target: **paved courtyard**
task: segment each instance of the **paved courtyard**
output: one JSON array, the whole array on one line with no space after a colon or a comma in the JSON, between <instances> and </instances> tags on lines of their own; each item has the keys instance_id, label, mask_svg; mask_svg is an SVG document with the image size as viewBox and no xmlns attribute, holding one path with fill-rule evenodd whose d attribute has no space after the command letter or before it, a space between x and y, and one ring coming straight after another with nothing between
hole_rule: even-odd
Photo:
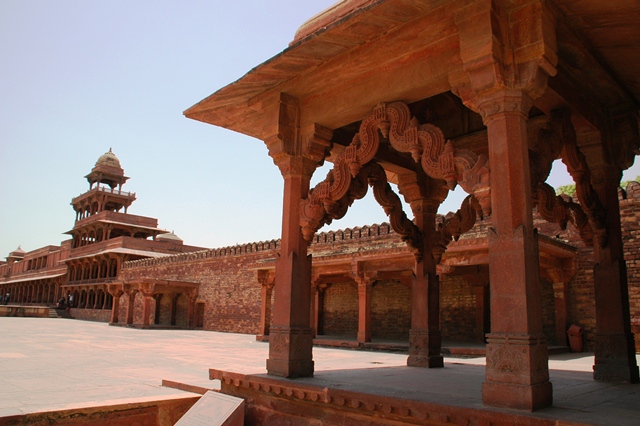
<instances>
[{"instance_id":1,"label":"paved courtyard","mask_svg":"<svg viewBox=\"0 0 640 426\"><path fill-rule=\"evenodd\" d=\"M244 373L265 373L265 361L268 356L268 344L254 341L256 336L203 331L165 330L146 330L109 326L104 323L62 319L0 317L0 417L17 414L118 403L185 395L182 391L160 386L163 379L211 388L217 387L218 383L208 380L208 368L217 368ZM314 353L317 370L350 369L405 365L407 355L315 348Z\"/></svg>"},{"instance_id":2,"label":"paved courtyard","mask_svg":"<svg viewBox=\"0 0 640 426\"><path fill-rule=\"evenodd\" d=\"M160 330L146 330L108 326L102 323L62 319L0 317L0 417L19 414L93 406L184 397L184 392L161 386L162 379L210 388L218 388L218 382L208 380L209 368L249 374L264 374L269 344L254 341L255 336L204 331ZM390 392L400 396L440 403L480 408L481 383L484 379L484 358L445 358L445 369L427 370L406 367L406 355L401 354L322 348L314 348L316 378L300 380L370 392ZM551 377L554 387L554 407L537 412L535 416L559 418L570 421L592 421L597 424L638 425L640 417L640 385L598 383L590 380L594 355L586 353L554 355L550 361Z\"/></svg>"}]
</instances>

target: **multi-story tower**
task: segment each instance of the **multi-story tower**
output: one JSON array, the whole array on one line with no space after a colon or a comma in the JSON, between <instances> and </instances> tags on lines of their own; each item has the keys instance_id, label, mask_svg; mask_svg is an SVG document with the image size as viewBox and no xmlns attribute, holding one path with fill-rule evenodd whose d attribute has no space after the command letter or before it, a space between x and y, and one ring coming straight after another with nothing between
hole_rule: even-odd
<instances>
[{"instance_id":1,"label":"multi-story tower","mask_svg":"<svg viewBox=\"0 0 640 426\"><path fill-rule=\"evenodd\" d=\"M91 309L109 309L112 299L106 290L106 285L115 280L123 262L128 261L202 249L198 247L185 246L182 241L173 234L159 228L157 219L129 214L128 209L136 198L136 193L122 191L122 187L129 178L125 175L119 160L111 149L98 159L90 173L86 177L89 184L88 191L72 199L71 203L76 213L75 226L66 233L72 236L70 255L66 261L68 268L68 281L63 288L68 294L73 294L74 306Z\"/></svg>"}]
</instances>

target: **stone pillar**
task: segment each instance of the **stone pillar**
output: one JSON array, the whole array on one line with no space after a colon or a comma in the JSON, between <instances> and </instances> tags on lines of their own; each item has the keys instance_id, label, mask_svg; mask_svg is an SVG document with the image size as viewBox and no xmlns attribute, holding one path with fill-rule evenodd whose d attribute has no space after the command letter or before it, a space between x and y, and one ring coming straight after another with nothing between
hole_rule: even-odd
<instances>
[{"instance_id":1,"label":"stone pillar","mask_svg":"<svg viewBox=\"0 0 640 426\"><path fill-rule=\"evenodd\" d=\"M195 328L196 321L195 319L196 307L196 303L198 295L197 289L191 289L185 293L187 295L188 299L187 323L189 328Z\"/></svg>"},{"instance_id":2,"label":"stone pillar","mask_svg":"<svg viewBox=\"0 0 640 426\"><path fill-rule=\"evenodd\" d=\"M258 337L263 336L268 336L270 331L271 311L271 301L273 288L275 281L275 275L270 271L262 270L260 271L256 271L256 277L261 285L261 306L260 325L260 329Z\"/></svg>"},{"instance_id":3,"label":"stone pillar","mask_svg":"<svg viewBox=\"0 0 640 426\"><path fill-rule=\"evenodd\" d=\"M114 285L109 285L108 290L111 295L112 295L113 299L112 307L111 311L110 324L117 324L119 321L119 308L120 298L123 293L122 289L121 289Z\"/></svg>"},{"instance_id":4,"label":"stone pillar","mask_svg":"<svg viewBox=\"0 0 640 426\"><path fill-rule=\"evenodd\" d=\"M567 331L569 326L568 319L568 309L567 300L568 284L575 274L576 270L576 265L573 258L561 259L562 267L542 268L541 273L545 279L552 283L554 294L555 320L555 343L562 346L568 346Z\"/></svg>"},{"instance_id":5,"label":"stone pillar","mask_svg":"<svg viewBox=\"0 0 640 426\"><path fill-rule=\"evenodd\" d=\"M128 297L127 313L126 324L128 325L132 325L134 319L135 297L138 290L136 290L130 289L132 290L127 290L126 293Z\"/></svg>"},{"instance_id":6,"label":"stone pillar","mask_svg":"<svg viewBox=\"0 0 640 426\"><path fill-rule=\"evenodd\" d=\"M372 286L374 281L373 277L369 276L362 272L359 271L354 274L354 278L358 285L358 326L357 339L358 343L362 343L371 342L371 302Z\"/></svg>"},{"instance_id":7,"label":"stone pillar","mask_svg":"<svg viewBox=\"0 0 640 426\"><path fill-rule=\"evenodd\" d=\"M443 367L443 357L441 353L441 340L439 302L439 278L436 271L436 263L433 253L434 244L436 239L436 215L438 207L447 195L447 189L438 181L430 178L420 171L418 173L399 176L399 190L410 205L414 216L414 222L422 234L422 253L415 256L414 272L411 288L411 326L409 338L409 355L407 361L407 365L411 366L433 368Z\"/></svg>"},{"instance_id":8,"label":"stone pillar","mask_svg":"<svg viewBox=\"0 0 640 426\"><path fill-rule=\"evenodd\" d=\"M435 233L435 222L438 204L432 200L422 199L411 202L415 223L423 234L423 257L415 262L411 296L411 323L409 347L409 356L406 365L433 368L443 367L443 357L441 353L441 340L439 302L440 295L439 288L439 278L436 272L436 264L432 252L433 237Z\"/></svg>"},{"instance_id":9,"label":"stone pillar","mask_svg":"<svg viewBox=\"0 0 640 426\"><path fill-rule=\"evenodd\" d=\"M142 323L143 327L148 327L150 324L151 302L153 298L153 294L148 292L141 292L143 299L143 304Z\"/></svg>"},{"instance_id":10,"label":"stone pillar","mask_svg":"<svg viewBox=\"0 0 640 426\"><path fill-rule=\"evenodd\" d=\"M312 326L313 324L314 334L315 336L324 334L324 297L325 291L328 285L325 283L317 283L314 287L315 291L314 291L313 314L314 312Z\"/></svg>"},{"instance_id":11,"label":"stone pillar","mask_svg":"<svg viewBox=\"0 0 640 426\"><path fill-rule=\"evenodd\" d=\"M176 324L176 308L177 300L180 295L179 293L173 293L171 294L170 313L170 325L175 326Z\"/></svg>"},{"instance_id":12,"label":"stone pillar","mask_svg":"<svg viewBox=\"0 0 640 426\"><path fill-rule=\"evenodd\" d=\"M281 247L276 262L273 324L270 328L269 355L267 362L267 374L292 378L313 376L314 367L312 352L313 335L310 325L311 257L307 255L308 244L301 233L301 201L308 197L311 176L327 155L330 147L331 131L314 124L305 127L301 126L301 114L299 100L281 92L268 99L264 99L261 105L264 115L264 141L274 162L279 168L284 180L283 210Z\"/></svg>"},{"instance_id":13,"label":"stone pillar","mask_svg":"<svg viewBox=\"0 0 640 426\"><path fill-rule=\"evenodd\" d=\"M161 303L161 301L163 296L162 292L154 295L155 303L154 320L153 324L160 324Z\"/></svg>"},{"instance_id":14,"label":"stone pillar","mask_svg":"<svg viewBox=\"0 0 640 426\"><path fill-rule=\"evenodd\" d=\"M477 274L465 274L464 279L473 286L473 288L475 299L475 315L476 319L475 324L475 341L481 343L485 343L485 335L489 332L490 326L490 310L489 299L490 295L489 288L489 272L487 267L485 265L478 267Z\"/></svg>"},{"instance_id":15,"label":"stone pillar","mask_svg":"<svg viewBox=\"0 0 640 426\"><path fill-rule=\"evenodd\" d=\"M552 386L549 381L547 344L542 327L542 305L539 275L539 262L536 232L533 227L531 190L526 122L528 112L534 102L527 94L518 89L503 89L483 98L479 105L488 130L492 216L492 226L488 231L489 241L491 307L491 324L492 332L488 335L486 380L483 384L483 402L489 405L534 410L551 405L552 399Z\"/></svg>"},{"instance_id":16,"label":"stone pillar","mask_svg":"<svg viewBox=\"0 0 640 426\"><path fill-rule=\"evenodd\" d=\"M639 371L636 361L634 336L631 330L628 286L626 264L624 260L619 208L618 190L621 174L617 168L604 166L594 171L593 186L606 212L605 227L607 235L606 245L602 246L594 242L595 263L594 268L594 284L596 311L596 324L594 380L618 382L622 381L634 383L639 382Z\"/></svg>"},{"instance_id":17,"label":"stone pillar","mask_svg":"<svg viewBox=\"0 0 640 426\"><path fill-rule=\"evenodd\" d=\"M301 157L288 157L278 163L284 178L284 194L281 248L276 264L273 326L270 330L270 350L266 368L271 375L290 377L307 377L313 375L312 347L312 333L309 322L310 318L311 258L307 254L307 244L302 235L300 227L300 201L308 195L311 175L315 168L315 164Z\"/></svg>"}]
</instances>

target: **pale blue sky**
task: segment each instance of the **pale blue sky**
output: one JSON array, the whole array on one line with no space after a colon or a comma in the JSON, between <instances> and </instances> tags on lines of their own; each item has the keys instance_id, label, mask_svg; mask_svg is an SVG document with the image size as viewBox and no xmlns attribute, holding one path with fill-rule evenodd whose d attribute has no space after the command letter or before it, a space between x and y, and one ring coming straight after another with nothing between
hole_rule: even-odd
<instances>
[{"instance_id":1,"label":"pale blue sky","mask_svg":"<svg viewBox=\"0 0 640 426\"><path fill-rule=\"evenodd\" d=\"M334 0L219 1L97 0L1 0L0 5L0 237L0 258L19 246L28 251L47 245L57 245L68 236L61 234L73 227L75 216L69 201L89 188L85 178L100 155L112 148L130 179L123 189L137 193L138 199L128 212L158 218L161 229L174 230L187 244L216 247L280 237L282 180L261 141L185 118L181 112L287 47L300 23L332 4ZM386 217L369 195L330 229L384 221ZM550 181L555 186L571 182L565 172ZM460 198L444 207L445 211L457 209ZM318 171L316 181L325 177L326 170Z\"/></svg>"}]
</instances>

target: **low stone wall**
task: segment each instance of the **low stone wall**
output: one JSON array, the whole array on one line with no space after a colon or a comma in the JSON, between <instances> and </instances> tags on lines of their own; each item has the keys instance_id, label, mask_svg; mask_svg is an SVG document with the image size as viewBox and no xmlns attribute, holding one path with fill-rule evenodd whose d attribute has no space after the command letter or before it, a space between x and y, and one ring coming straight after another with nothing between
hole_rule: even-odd
<instances>
[{"instance_id":1,"label":"low stone wall","mask_svg":"<svg viewBox=\"0 0 640 426\"><path fill-rule=\"evenodd\" d=\"M13 425L46 425L50 424L63 425L130 425L134 424L143 425L172 426L199 400L200 396L187 396L179 398L172 398L155 401L132 402L114 405L75 408L63 410L7 416L0 419L0 424L8 426Z\"/></svg>"},{"instance_id":2,"label":"low stone wall","mask_svg":"<svg viewBox=\"0 0 640 426\"><path fill-rule=\"evenodd\" d=\"M91 321L102 322L109 322L111 313L111 310L91 309L79 309L75 308L70 310L70 314L74 319L78 319Z\"/></svg>"},{"instance_id":3,"label":"low stone wall","mask_svg":"<svg viewBox=\"0 0 640 426\"><path fill-rule=\"evenodd\" d=\"M49 318L49 307L35 306L26 306L8 305L0 306L0 316L9 317L38 317Z\"/></svg>"}]
</instances>

